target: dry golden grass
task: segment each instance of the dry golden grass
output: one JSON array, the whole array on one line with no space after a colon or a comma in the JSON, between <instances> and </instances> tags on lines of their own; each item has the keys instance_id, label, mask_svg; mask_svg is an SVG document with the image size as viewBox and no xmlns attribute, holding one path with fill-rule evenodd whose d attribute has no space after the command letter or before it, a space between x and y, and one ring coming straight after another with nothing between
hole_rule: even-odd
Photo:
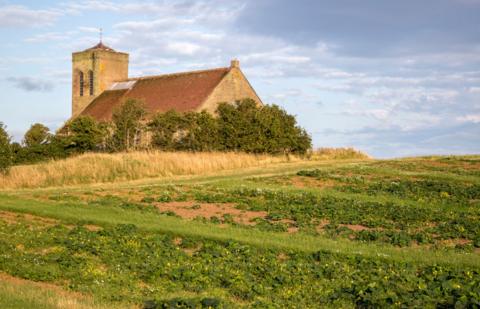
<instances>
[{"instance_id":1,"label":"dry golden grass","mask_svg":"<svg viewBox=\"0 0 480 309\"><path fill-rule=\"evenodd\" d=\"M0 272L0 308L41 308L64 309L103 309L112 308L131 309L140 308L136 306L118 303L112 304L96 302L91 296L76 292L68 291L59 286L48 283L36 282L14 277Z\"/></svg>"},{"instance_id":2,"label":"dry golden grass","mask_svg":"<svg viewBox=\"0 0 480 309\"><path fill-rule=\"evenodd\" d=\"M202 153L172 152L164 152L152 151L150 152L138 152L107 154L93 153L85 154L63 160L53 161L32 165L14 166L6 176L0 176L0 188L10 189L21 188L36 188L43 187L127 181L139 179L178 175L193 175L204 174L218 171L258 166L265 166L272 163L279 163L297 159L264 155L255 155L240 153L222 153L218 152Z\"/></svg>"},{"instance_id":3,"label":"dry golden grass","mask_svg":"<svg viewBox=\"0 0 480 309\"><path fill-rule=\"evenodd\" d=\"M118 182L149 178L165 177L180 175L200 175L219 171L245 168L250 167L263 167L272 164L303 160L294 156L287 156L255 155L251 154L227 152L206 152L202 153L180 152L141 151L135 152L110 154L100 153L89 153L61 160L52 161L31 165L14 166L7 175L0 175L0 189L36 188L58 186L64 186L99 183ZM310 153L305 160L319 160L368 159L369 156L352 148L322 148Z\"/></svg>"},{"instance_id":4,"label":"dry golden grass","mask_svg":"<svg viewBox=\"0 0 480 309\"><path fill-rule=\"evenodd\" d=\"M373 159L369 155L361 151L357 150L353 148L319 148L319 149L312 151L310 157L313 160L335 160L356 159Z\"/></svg>"}]
</instances>

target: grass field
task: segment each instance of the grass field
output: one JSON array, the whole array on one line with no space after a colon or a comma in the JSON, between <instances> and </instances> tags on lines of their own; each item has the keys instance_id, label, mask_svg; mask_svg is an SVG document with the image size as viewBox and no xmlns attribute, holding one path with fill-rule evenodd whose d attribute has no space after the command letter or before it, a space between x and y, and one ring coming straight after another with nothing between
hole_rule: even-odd
<instances>
[{"instance_id":1,"label":"grass field","mask_svg":"<svg viewBox=\"0 0 480 309\"><path fill-rule=\"evenodd\" d=\"M480 307L480 156L415 158L395 160L348 159L344 160L274 161L229 168L211 168L194 176L194 171L147 178L133 177L121 182L98 184L79 184L60 188L57 183L41 188L6 189L0 192L0 301L0 307L22 308L33 302L35 308L100 308L109 307L156 308L208 308L255 307L261 308L376 307Z\"/></svg>"}]
</instances>

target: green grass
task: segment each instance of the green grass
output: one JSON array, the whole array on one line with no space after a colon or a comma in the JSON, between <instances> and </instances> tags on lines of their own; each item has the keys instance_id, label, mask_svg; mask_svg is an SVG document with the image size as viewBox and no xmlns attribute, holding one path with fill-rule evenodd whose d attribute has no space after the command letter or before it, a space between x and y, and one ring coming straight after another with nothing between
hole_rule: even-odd
<instances>
[{"instance_id":1,"label":"green grass","mask_svg":"<svg viewBox=\"0 0 480 309\"><path fill-rule=\"evenodd\" d=\"M397 261L407 261L419 263L480 267L480 258L474 254L449 252L408 248L401 249L391 246L356 243L343 239L334 240L317 236L268 232L259 230L234 227L220 227L214 224L187 221L174 217L165 216L108 206L96 207L80 204L36 201L9 196L0 196L0 209L4 210L34 214L39 216L55 218L67 223L94 224L105 226L114 226L120 224L135 224L138 228L151 232L168 233L174 235L199 237L221 241L231 240L259 247L292 250L311 253L322 250L342 254L351 254L369 257L380 257Z\"/></svg>"}]
</instances>

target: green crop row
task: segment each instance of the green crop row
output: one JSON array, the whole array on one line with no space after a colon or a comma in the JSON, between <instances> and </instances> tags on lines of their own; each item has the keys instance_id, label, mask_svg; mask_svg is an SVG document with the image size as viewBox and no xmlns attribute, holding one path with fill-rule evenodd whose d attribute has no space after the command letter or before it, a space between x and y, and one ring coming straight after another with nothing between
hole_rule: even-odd
<instances>
[{"instance_id":1,"label":"green crop row","mask_svg":"<svg viewBox=\"0 0 480 309\"><path fill-rule=\"evenodd\" d=\"M480 306L480 274L478 269L470 268L457 269L453 266L417 265L413 263L388 261L381 258L367 258L359 256L349 256L319 251L313 254L256 247L229 241L222 242L193 237L181 238L174 235L153 233L139 230L133 225L120 225L99 230L92 230L79 226L73 227L36 225L30 222L7 224L0 220L0 270L15 276L33 280L62 284L74 291L87 292L107 301L130 301L154 308L184 307L189 308L215 307L304 308L333 307L471 307Z\"/></svg>"}]
</instances>

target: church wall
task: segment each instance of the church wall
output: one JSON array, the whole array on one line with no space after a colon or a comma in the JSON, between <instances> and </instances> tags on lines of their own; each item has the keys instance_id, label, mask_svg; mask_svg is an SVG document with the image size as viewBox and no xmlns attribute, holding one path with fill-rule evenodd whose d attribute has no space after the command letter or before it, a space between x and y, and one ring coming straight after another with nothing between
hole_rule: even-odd
<instances>
[{"instance_id":1,"label":"church wall","mask_svg":"<svg viewBox=\"0 0 480 309\"><path fill-rule=\"evenodd\" d=\"M92 50L72 54L72 118L81 113L94 99L106 89L108 89L113 82L128 79L128 54L99 50ZM94 77L93 90L93 95L90 95L90 90L89 77L88 72L92 69ZM80 79L79 74L81 71L84 75L83 96L80 96Z\"/></svg>"},{"instance_id":2,"label":"church wall","mask_svg":"<svg viewBox=\"0 0 480 309\"><path fill-rule=\"evenodd\" d=\"M204 110L210 113L214 114L217 108L218 104L224 102L229 103L233 103L238 100L249 98L255 100L258 104L262 104L262 102L238 66L238 64L232 63L233 66L227 75L222 80L205 101L196 111L200 111Z\"/></svg>"}]
</instances>

